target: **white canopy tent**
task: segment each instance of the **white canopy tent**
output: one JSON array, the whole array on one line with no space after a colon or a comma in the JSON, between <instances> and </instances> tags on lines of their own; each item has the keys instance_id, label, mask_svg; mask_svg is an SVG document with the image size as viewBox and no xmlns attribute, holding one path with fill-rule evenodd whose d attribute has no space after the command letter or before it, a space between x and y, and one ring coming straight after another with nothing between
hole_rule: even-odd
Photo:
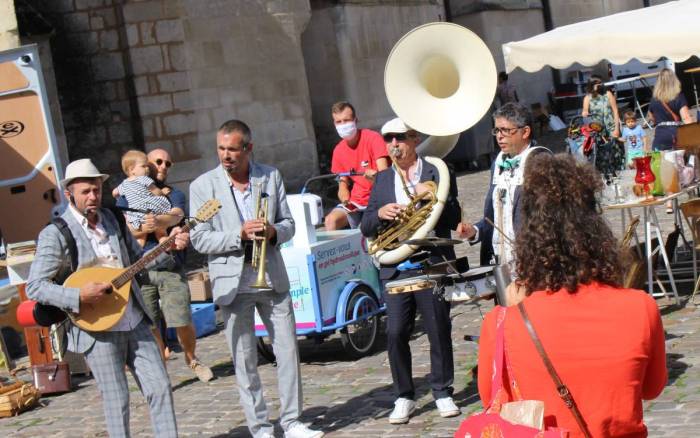
<instances>
[{"instance_id":1,"label":"white canopy tent","mask_svg":"<svg viewBox=\"0 0 700 438\"><path fill-rule=\"evenodd\" d=\"M525 40L506 43L502 47L507 73L519 67L528 72L535 72L547 65L557 68L565 68L575 63L591 66L605 59L615 64L623 64L634 58L646 63L655 61L664 56L675 62L683 61L694 55L700 56L700 0L679 0L651 7L628 11L561 27Z\"/></svg>"}]
</instances>

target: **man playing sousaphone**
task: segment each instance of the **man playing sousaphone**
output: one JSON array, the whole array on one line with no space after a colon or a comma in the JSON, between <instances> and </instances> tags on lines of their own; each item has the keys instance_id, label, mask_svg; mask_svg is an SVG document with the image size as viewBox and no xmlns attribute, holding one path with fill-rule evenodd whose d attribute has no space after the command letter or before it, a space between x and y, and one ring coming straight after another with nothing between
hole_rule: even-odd
<instances>
[{"instance_id":1,"label":"man playing sousaphone","mask_svg":"<svg viewBox=\"0 0 700 438\"><path fill-rule=\"evenodd\" d=\"M413 327L417 308L422 313L424 326L429 338L431 354L431 371L429 379L433 395L441 416L448 417L459 415L460 411L452 399L454 371L451 335L450 303L433 293L432 287L411 293L388 294L385 289L384 297L387 307L387 323L388 353L394 386L397 396L394 409L389 418L391 424L406 423L416 407L409 340ZM438 185L449 184L449 189L442 212L433 231L435 236L449 238L451 229L462 230L455 177L446 170L443 162L440 168L419 157L415 151L419 141L419 134L408 126L398 117L383 125L381 132L392 156L393 166L378 173L361 224L361 231L367 238L377 238L385 228L394 222L406 208L413 197L429 190L429 180ZM387 281L418 276L418 271L414 269L399 271L397 262L380 265L380 278L385 286ZM420 248L430 251L430 261L455 260L453 247L444 247Z\"/></svg>"}]
</instances>

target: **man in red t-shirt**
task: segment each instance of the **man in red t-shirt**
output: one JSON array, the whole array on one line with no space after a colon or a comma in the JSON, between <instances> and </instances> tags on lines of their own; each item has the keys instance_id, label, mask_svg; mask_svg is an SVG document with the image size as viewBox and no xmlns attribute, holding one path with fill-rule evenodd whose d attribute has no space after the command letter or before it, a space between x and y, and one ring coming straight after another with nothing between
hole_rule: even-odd
<instances>
[{"instance_id":1,"label":"man in red t-shirt","mask_svg":"<svg viewBox=\"0 0 700 438\"><path fill-rule=\"evenodd\" d=\"M358 227L361 221L361 215L368 202L374 177L377 172L388 167L390 160L385 142L380 134L370 129L357 129L357 119L354 107L348 102L342 101L333 105L331 109L333 120L337 131L342 140L335 146L332 158L331 173L356 172L358 176L341 177L339 182L338 197L340 203L325 217L325 228L330 231L343 228L348 225L352 228Z\"/></svg>"}]
</instances>

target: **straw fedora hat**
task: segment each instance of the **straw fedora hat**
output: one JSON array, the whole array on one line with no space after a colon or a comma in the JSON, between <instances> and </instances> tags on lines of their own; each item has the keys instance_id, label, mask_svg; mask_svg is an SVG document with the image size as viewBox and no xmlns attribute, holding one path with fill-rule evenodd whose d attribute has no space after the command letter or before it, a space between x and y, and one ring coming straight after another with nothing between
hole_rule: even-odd
<instances>
[{"instance_id":1,"label":"straw fedora hat","mask_svg":"<svg viewBox=\"0 0 700 438\"><path fill-rule=\"evenodd\" d=\"M101 178L103 182L110 176L100 172L90 159L86 158L73 161L66 167L65 178L60 181L63 188L66 188L72 180L79 178Z\"/></svg>"}]
</instances>

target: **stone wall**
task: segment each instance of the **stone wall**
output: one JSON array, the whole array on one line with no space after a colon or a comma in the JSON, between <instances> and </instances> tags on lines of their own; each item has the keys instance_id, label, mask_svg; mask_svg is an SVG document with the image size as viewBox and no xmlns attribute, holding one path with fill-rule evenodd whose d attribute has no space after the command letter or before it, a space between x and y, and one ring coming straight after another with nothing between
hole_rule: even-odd
<instances>
[{"instance_id":1,"label":"stone wall","mask_svg":"<svg viewBox=\"0 0 700 438\"><path fill-rule=\"evenodd\" d=\"M127 68L128 48L122 25L121 4L112 0L27 0L55 30L51 42L55 74L70 160L90 157L100 169L116 176L110 179L109 184L114 185L121 179L120 156L126 149L142 147L142 136Z\"/></svg>"},{"instance_id":2,"label":"stone wall","mask_svg":"<svg viewBox=\"0 0 700 438\"><path fill-rule=\"evenodd\" d=\"M478 12L453 17L453 21L470 29L480 36L489 48L496 63L497 71L505 71L502 44L512 41L522 40L541 33L545 31L542 10L538 7L523 7L525 8L501 9L488 9ZM527 105L538 102L543 104L547 104L547 93L552 87L552 76L550 67L546 67L536 73L528 73L517 69L509 75L509 83L516 87L520 100ZM512 24L517 22L517 26Z\"/></svg>"},{"instance_id":3,"label":"stone wall","mask_svg":"<svg viewBox=\"0 0 700 438\"><path fill-rule=\"evenodd\" d=\"M338 140L328 112L333 101L348 99L357 107L361 125L375 129L394 115L384 95L383 70L391 48L405 32L423 23L445 20L443 0L25 0L55 28L51 42L58 91L70 158L91 157L104 170L118 176L111 184L121 179L119 157L126 149L163 147L171 151L178 165L172 169L172 180L185 188L187 182L216 164L215 129L228 118L240 118L252 126L256 159L280 167L290 190L297 189L306 178L329 166L331 148ZM544 31L541 0L451 0L453 20L476 31L491 49L499 69L503 66L501 43L522 39ZM550 0L554 26L643 6L643 0ZM517 71L510 76L526 102L544 102L552 81L548 68L532 75ZM6 20L0 22L0 38L13 34L12 25ZM12 0L0 0L0 8L12 7Z\"/></svg>"},{"instance_id":4,"label":"stone wall","mask_svg":"<svg viewBox=\"0 0 700 438\"><path fill-rule=\"evenodd\" d=\"M143 119L154 118L155 136L147 136L147 145L155 144L151 139L167 138L182 164L173 170L176 180L186 180L189 175L196 175L216 165L215 131L221 123L232 118L242 119L252 127L255 159L280 167L289 189L298 189L306 179L318 172L314 133L312 128L308 86L299 37L311 16L307 0L284 1L224 0L203 3L198 0L181 0L177 20L170 20L166 28L161 21L155 28L162 27L162 37L156 32L156 39L168 37L162 41L170 46L172 73L157 73L158 93L143 99L151 114ZM135 3L126 5L124 9L141 6ZM143 40L141 50L151 50ZM134 19L139 19L144 13L133 13ZM163 98L163 93L168 93L173 99ZM156 72L145 72L153 77Z\"/></svg>"},{"instance_id":5,"label":"stone wall","mask_svg":"<svg viewBox=\"0 0 700 438\"><path fill-rule=\"evenodd\" d=\"M256 159L275 165L283 171L288 187L298 188L305 179L317 172L315 139L311 122L308 86L300 45L300 36L310 15L308 0L150 0L28 0L42 13L56 30L52 43L59 92L71 159L91 157L101 169L120 177L110 180L113 185L121 179L119 157L126 149L163 147L171 152L178 165L173 168L171 179L182 187L204 171L216 166L215 130L221 123L231 118L241 118L253 129Z\"/></svg>"},{"instance_id":6,"label":"stone wall","mask_svg":"<svg viewBox=\"0 0 700 438\"><path fill-rule=\"evenodd\" d=\"M553 25L557 27L573 23L587 20L633 9L643 8L644 4L643 0L550 0Z\"/></svg>"},{"instance_id":7,"label":"stone wall","mask_svg":"<svg viewBox=\"0 0 700 438\"><path fill-rule=\"evenodd\" d=\"M310 23L302 36L302 48L308 76L314 125L319 143L320 165L324 170L330 168L330 155L333 147L339 140L331 119L330 108L333 103L340 100L348 100L355 106L361 127L377 129L394 115L387 101L384 90L384 68L389 54L393 46L406 32L419 25L430 22L444 20L444 8L441 1L399 1L352 0L348 1L312 1L312 14Z\"/></svg>"}]
</instances>

